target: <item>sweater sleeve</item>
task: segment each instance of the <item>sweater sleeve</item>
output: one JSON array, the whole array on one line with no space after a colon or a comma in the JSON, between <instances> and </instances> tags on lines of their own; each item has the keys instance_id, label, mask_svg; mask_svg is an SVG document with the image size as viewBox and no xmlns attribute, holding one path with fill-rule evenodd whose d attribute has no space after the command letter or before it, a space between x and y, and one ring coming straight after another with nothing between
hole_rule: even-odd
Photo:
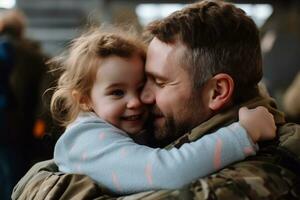
<instances>
[{"instance_id":1,"label":"sweater sleeve","mask_svg":"<svg viewBox=\"0 0 300 200\"><path fill-rule=\"evenodd\" d=\"M170 150L149 147L137 144L123 132L116 128L105 123L93 121L79 124L67 130L60 138L55 146L54 159L60 171L68 173L75 173L86 174L99 183L115 193L122 194L127 194L131 193L157 189L175 189L189 183L197 178L205 176L233 162L244 159L247 155L251 155L255 154L255 150L244 129L238 123L234 123L202 138L194 142L185 144L178 149L174 148Z\"/></svg>"}]
</instances>

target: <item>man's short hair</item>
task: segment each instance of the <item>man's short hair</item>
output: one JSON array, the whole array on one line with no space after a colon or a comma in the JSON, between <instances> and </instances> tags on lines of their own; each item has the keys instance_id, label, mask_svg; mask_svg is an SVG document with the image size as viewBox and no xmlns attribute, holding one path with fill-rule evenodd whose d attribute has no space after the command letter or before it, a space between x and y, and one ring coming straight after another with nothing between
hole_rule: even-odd
<instances>
[{"instance_id":1,"label":"man's short hair","mask_svg":"<svg viewBox=\"0 0 300 200\"><path fill-rule=\"evenodd\" d=\"M179 60L182 67L188 71L192 78L194 89L200 88L205 82L213 76L219 73L225 73L230 75L233 79L235 84L234 95L234 102L238 103L250 98L257 93L257 83L262 79L262 60L260 44L259 32L253 20L246 15L244 11L229 3L215 0L205 0L190 5L178 11L163 19L157 20L149 24L145 30L152 38L155 37L163 42L172 44L179 43L183 44L187 49Z\"/></svg>"}]
</instances>

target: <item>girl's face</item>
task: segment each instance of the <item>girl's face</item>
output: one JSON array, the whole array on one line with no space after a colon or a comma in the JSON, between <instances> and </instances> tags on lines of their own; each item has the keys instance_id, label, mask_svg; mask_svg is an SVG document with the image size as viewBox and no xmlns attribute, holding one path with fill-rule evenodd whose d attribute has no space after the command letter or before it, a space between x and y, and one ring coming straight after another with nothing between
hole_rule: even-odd
<instances>
[{"instance_id":1,"label":"girl's face","mask_svg":"<svg viewBox=\"0 0 300 200\"><path fill-rule=\"evenodd\" d=\"M98 116L104 120L123 130L129 134L137 134L144 128L144 124L147 116L147 110L145 105L140 100L140 94L143 88L145 80L143 61L137 56L130 58L123 58L115 56L111 56L103 60L100 67L98 68L95 81L90 93L90 105Z\"/></svg>"}]
</instances>

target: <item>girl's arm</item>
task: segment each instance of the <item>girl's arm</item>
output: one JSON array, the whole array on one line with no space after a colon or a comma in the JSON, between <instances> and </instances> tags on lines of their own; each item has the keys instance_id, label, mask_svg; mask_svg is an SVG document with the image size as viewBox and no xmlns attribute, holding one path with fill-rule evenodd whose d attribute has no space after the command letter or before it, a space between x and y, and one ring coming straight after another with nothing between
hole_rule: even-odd
<instances>
[{"instance_id":1,"label":"girl's arm","mask_svg":"<svg viewBox=\"0 0 300 200\"><path fill-rule=\"evenodd\" d=\"M55 147L54 158L61 171L68 173L77 173L86 174L115 193L125 194L155 189L171 189L178 188L189 183L197 178L207 175L233 162L244 159L246 156L256 154L253 145L244 128L238 123L234 123L227 127L219 129L215 133L205 136L194 142L185 144L179 149L175 148L168 150L158 148L154 149L146 146L136 144L133 140L120 130L100 120L93 119L89 121L75 125L67 130L58 141Z\"/></svg>"}]
</instances>

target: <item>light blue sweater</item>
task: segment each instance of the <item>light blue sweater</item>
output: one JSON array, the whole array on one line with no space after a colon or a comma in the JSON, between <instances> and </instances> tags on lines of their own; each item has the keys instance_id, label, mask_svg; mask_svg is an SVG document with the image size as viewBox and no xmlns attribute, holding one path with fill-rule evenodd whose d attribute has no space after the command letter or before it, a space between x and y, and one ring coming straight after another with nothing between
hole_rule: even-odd
<instances>
[{"instance_id":1,"label":"light blue sweater","mask_svg":"<svg viewBox=\"0 0 300 200\"><path fill-rule=\"evenodd\" d=\"M72 124L68 126L65 132L59 139L56 144L54 154L54 159L60 171L67 173L78 173L87 175L113 192L120 194L125 194L157 189L173 189L181 187L200 177L205 176L233 162L244 159L246 156L255 154L255 148L252 142L249 138L244 128L239 125L239 123L234 123L211 134L207 135L196 141L185 144L178 149L174 148L170 150L149 147L135 143L125 132L115 127L99 118L93 113L82 113Z\"/></svg>"}]
</instances>

